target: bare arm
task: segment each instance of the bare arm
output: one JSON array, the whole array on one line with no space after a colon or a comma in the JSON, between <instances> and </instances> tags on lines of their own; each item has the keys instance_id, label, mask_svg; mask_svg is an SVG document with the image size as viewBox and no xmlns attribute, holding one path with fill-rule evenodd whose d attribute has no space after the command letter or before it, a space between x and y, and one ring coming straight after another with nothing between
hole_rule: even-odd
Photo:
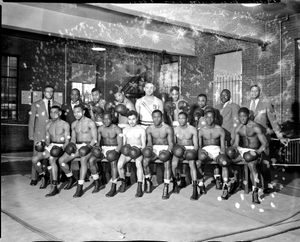
<instances>
[{"instance_id":1,"label":"bare arm","mask_svg":"<svg viewBox=\"0 0 300 242\"><path fill-rule=\"evenodd\" d=\"M96 146L100 146L101 142L101 137L102 139L101 133L101 129L102 131L101 125L99 128L98 126L98 130L97 133L98 131L97 137L98 135L97 139L98 141L96 145Z\"/></svg>"},{"instance_id":2,"label":"bare arm","mask_svg":"<svg viewBox=\"0 0 300 242\"><path fill-rule=\"evenodd\" d=\"M202 148L202 133L201 128L198 132L198 141L199 147L198 152L198 156L200 156L200 151Z\"/></svg>"},{"instance_id":3,"label":"bare arm","mask_svg":"<svg viewBox=\"0 0 300 242\"><path fill-rule=\"evenodd\" d=\"M266 137L263 133L262 129L258 126L254 126L253 129L255 133L256 133L259 140L261 144L260 148L256 151L260 154L266 150L266 147L267 149L269 145Z\"/></svg>"},{"instance_id":4,"label":"bare arm","mask_svg":"<svg viewBox=\"0 0 300 242\"><path fill-rule=\"evenodd\" d=\"M150 129L152 128L148 127L147 127L146 131L147 141L147 146L153 146L152 138L151 131Z\"/></svg>"},{"instance_id":5,"label":"bare arm","mask_svg":"<svg viewBox=\"0 0 300 242\"><path fill-rule=\"evenodd\" d=\"M225 154L225 133L224 129L220 127L220 145L221 153Z\"/></svg>"},{"instance_id":6,"label":"bare arm","mask_svg":"<svg viewBox=\"0 0 300 242\"><path fill-rule=\"evenodd\" d=\"M68 144L70 141L70 127L69 123L65 122L64 125L64 136L65 142L62 148L65 149L65 148Z\"/></svg>"},{"instance_id":7,"label":"bare arm","mask_svg":"<svg viewBox=\"0 0 300 242\"><path fill-rule=\"evenodd\" d=\"M172 151L172 150L174 146L174 132L173 128L169 127L168 127L167 131L168 137L167 136L168 142L168 150L171 151Z\"/></svg>"},{"instance_id":8,"label":"bare arm","mask_svg":"<svg viewBox=\"0 0 300 242\"><path fill-rule=\"evenodd\" d=\"M121 134L122 134L122 130L117 126L114 128L116 129L117 139L117 144L118 144L116 149L119 153L123 144L123 138Z\"/></svg>"},{"instance_id":9,"label":"bare arm","mask_svg":"<svg viewBox=\"0 0 300 242\"><path fill-rule=\"evenodd\" d=\"M46 140L45 141L47 146L51 144L49 143L51 143L49 130L51 123L49 123L45 126L46 132Z\"/></svg>"},{"instance_id":10,"label":"bare arm","mask_svg":"<svg viewBox=\"0 0 300 242\"><path fill-rule=\"evenodd\" d=\"M199 146L198 141L198 137L196 128L195 128L191 126L193 129L192 130L193 138L192 136L194 148L196 150L198 150Z\"/></svg>"},{"instance_id":11,"label":"bare arm","mask_svg":"<svg viewBox=\"0 0 300 242\"><path fill-rule=\"evenodd\" d=\"M72 131L71 138L71 142L76 143L76 133L75 129L76 123L78 121L74 121L72 124L71 129L72 129L71 133Z\"/></svg>"},{"instance_id":12,"label":"bare arm","mask_svg":"<svg viewBox=\"0 0 300 242\"><path fill-rule=\"evenodd\" d=\"M90 145L93 147L97 144L98 140L97 142L97 128L95 122L91 120L90 122L89 120L89 125L92 138Z\"/></svg>"},{"instance_id":13,"label":"bare arm","mask_svg":"<svg viewBox=\"0 0 300 242\"><path fill-rule=\"evenodd\" d=\"M231 146L236 147L240 146L239 145L240 139L239 131L240 133L240 126L238 126L234 131L234 144Z\"/></svg>"},{"instance_id":14,"label":"bare arm","mask_svg":"<svg viewBox=\"0 0 300 242\"><path fill-rule=\"evenodd\" d=\"M138 99L135 104L135 108L137 112L139 115L140 117L140 99Z\"/></svg>"},{"instance_id":15,"label":"bare arm","mask_svg":"<svg viewBox=\"0 0 300 242\"><path fill-rule=\"evenodd\" d=\"M141 147L142 149L146 147L146 132L144 128L141 128L141 142L142 146Z\"/></svg>"}]
</instances>

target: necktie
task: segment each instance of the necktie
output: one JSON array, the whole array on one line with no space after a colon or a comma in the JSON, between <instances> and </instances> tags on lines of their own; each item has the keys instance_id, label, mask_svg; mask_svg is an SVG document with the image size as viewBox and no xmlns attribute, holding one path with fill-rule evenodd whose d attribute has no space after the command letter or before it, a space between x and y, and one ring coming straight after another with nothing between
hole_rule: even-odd
<instances>
[{"instance_id":1,"label":"necktie","mask_svg":"<svg viewBox=\"0 0 300 242\"><path fill-rule=\"evenodd\" d=\"M254 114L255 111L255 102L256 101L252 100L250 106L250 111L253 111Z\"/></svg>"},{"instance_id":2,"label":"necktie","mask_svg":"<svg viewBox=\"0 0 300 242\"><path fill-rule=\"evenodd\" d=\"M50 112L51 106L51 102L52 101L48 100L48 111L49 119L51 119Z\"/></svg>"}]
</instances>

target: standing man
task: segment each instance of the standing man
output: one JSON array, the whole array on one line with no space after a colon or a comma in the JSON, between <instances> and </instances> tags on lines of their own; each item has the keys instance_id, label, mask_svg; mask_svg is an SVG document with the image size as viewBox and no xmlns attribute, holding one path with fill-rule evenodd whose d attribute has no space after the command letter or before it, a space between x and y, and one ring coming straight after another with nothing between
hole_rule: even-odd
<instances>
[{"instance_id":1,"label":"standing man","mask_svg":"<svg viewBox=\"0 0 300 242\"><path fill-rule=\"evenodd\" d=\"M204 111L207 106L208 108L207 101L207 95L203 93L202 93L198 95L197 99L197 103L200 108ZM214 120L215 118L215 124L220 124L220 115L219 110L215 109L214 108L215 115ZM203 118L202 116L198 121L197 128L198 126L198 129L206 125L204 116Z\"/></svg>"},{"instance_id":2,"label":"standing man","mask_svg":"<svg viewBox=\"0 0 300 242\"><path fill-rule=\"evenodd\" d=\"M152 182L150 180L151 176L150 172L149 163L150 161L154 161L159 158L164 164L164 185L162 199L169 199L169 187L171 175L171 167L172 151L174 144L174 133L173 128L163 122L162 117L162 112L159 110L153 110L152 116L154 124L150 126L146 129L147 141L147 147L153 147L153 152L151 157L144 157L143 161L144 171L145 177L146 193L151 193Z\"/></svg>"},{"instance_id":3,"label":"standing man","mask_svg":"<svg viewBox=\"0 0 300 242\"><path fill-rule=\"evenodd\" d=\"M89 119L90 118L88 110L88 105L82 102L80 98L80 92L77 88L73 88L71 91L70 96L71 102L63 104L61 108L62 108L62 113L63 111L61 118L67 122L68 122L71 127L72 124L76 119L74 115L74 106L82 103L85 107L85 117L86 115Z\"/></svg>"},{"instance_id":4,"label":"standing man","mask_svg":"<svg viewBox=\"0 0 300 242\"><path fill-rule=\"evenodd\" d=\"M70 140L70 127L68 123L60 119L61 114L62 112L60 106L52 106L50 110L50 114L53 122L49 122L46 126L46 137L45 144L42 142L40 142L40 147L36 148L41 151L35 154L32 159L32 162L39 174L42 179L42 184L40 189L45 189L50 178L43 170L41 166L41 159L49 159L51 169L52 179L52 188L49 194L45 195L47 197L56 195L59 191L57 187L58 183L58 168L56 162L59 157L63 154L63 151L68 144Z\"/></svg>"},{"instance_id":5,"label":"standing man","mask_svg":"<svg viewBox=\"0 0 300 242\"><path fill-rule=\"evenodd\" d=\"M277 121L274 109L271 103L267 100L261 100L260 97L261 90L258 85L254 85L250 87L250 94L251 100L244 103L242 106L248 108L250 111L250 118L257 123L263 126L263 131L269 143L270 141L272 132L274 131L277 137L283 145L287 145L288 141L282 135L280 127ZM269 147L263 155L261 165L261 171L264 178L264 193L270 193L272 188L271 179L270 164Z\"/></svg>"},{"instance_id":6,"label":"standing man","mask_svg":"<svg viewBox=\"0 0 300 242\"><path fill-rule=\"evenodd\" d=\"M154 123L152 117L152 112L155 110L159 110L163 113L164 113L164 109L162 100L154 96L153 93L155 91L155 87L153 83L148 81L149 82L145 82L144 90L145 92L145 96L136 100L135 106L136 110L139 115L140 122L141 126L145 128L145 129ZM152 177L153 185L157 186L158 185L157 181L156 170L156 164L154 164L153 167L153 175Z\"/></svg>"},{"instance_id":7,"label":"standing man","mask_svg":"<svg viewBox=\"0 0 300 242\"><path fill-rule=\"evenodd\" d=\"M136 111L130 110L127 115L129 125L123 129L123 145L126 146L131 147L128 152L124 150L121 155L118 162L118 167L119 175L121 180L121 184L119 192L125 192L126 188L125 176L124 167L126 164L132 160L135 160L137 171L137 176L138 184L137 191L135 197L142 197L143 193L142 194L143 172L143 165L142 167L143 156L141 150L145 148L146 142L146 132L144 128L137 124L138 119L138 115Z\"/></svg>"},{"instance_id":8,"label":"standing man","mask_svg":"<svg viewBox=\"0 0 300 242\"><path fill-rule=\"evenodd\" d=\"M242 156L248 164L249 169L251 173L250 177L252 182L253 189L252 198L252 202L259 204L260 202L258 196L258 183L260 183L259 179L259 175L257 167L259 165L262 153L270 152L268 148L269 144L265 135L264 135L262 126L258 124L250 119L250 111L244 107L238 110L239 119L241 123L236 129L235 136L236 134L235 141L233 147L237 148L240 154L234 161L235 162L242 160ZM239 142L241 136L243 143L243 148L239 147Z\"/></svg>"},{"instance_id":9,"label":"standing man","mask_svg":"<svg viewBox=\"0 0 300 242\"><path fill-rule=\"evenodd\" d=\"M238 116L239 105L236 104L231 101L231 92L227 89L223 89L220 95L220 97L221 103L215 106L217 107L214 107L220 111L220 125L225 131L225 136L226 142L228 147L231 146L231 141L233 141L234 137L234 129L240 124Z\"/></svg>"},{"instance_id":10,"label":"standing man","mask_svg":"<svg viewBox=\"0 0 300 242\"><path fill-rule=\"evenodd\" d=\"M30 114L28 127L29 135L29 140L33 141L35 147L36 142L43 141L47 140L46 139L46 130L45 128L48 122L51 122L50 112L50 108L53 106L60 106L60 104L59 103L54 101L53 99L54 91L54 87L49 85L45 87L44 92L44 98L37 101L32 104ZM32 164L31 175L31 180L30 185L36 185L38 181L37 178L37 172L34 166ZM37 151L33 147L33 155L35 155Z\"/></svg>"},{"instance_id":11,"label":"standing man","mask_svg":"<svg viewBox=\"0 0 300 242\"><path fill-rule=\"evenodd\" d=\"M180 112L178 116L179 126L174 128L174 135L175 145L173 150L172 167L174 189L174 193L179 193L178 189L177 180L178 180L177 175L177 170L178 164L180 160L185 160L179 158L176 153L178 148L176 148L176 144L183 146L186 150L186 152L190 152L187 150L193 150L197 155L198 149L198 137L196 128L188 124L188 115L184 112ZM191 196L191 200L196 200L198 196L197 189L197 169L195 164L195 160L191 159L188 159L191 175L193 187L193 195Z\"/></svg>"},{"instance_id":12,"label":"standing man","mask_svg":"<svg viewBox=\"0 0 300 242\"><path fill-rule=\"evenodd\" d=\"M80 163L81 165L80 170L80 174L79 178L76 192L73 197L81 197L83 194L83 186L87 172L87 162L91 155L92 148L96 145L97 141L97 129L94 121L84 116L84 106L81 104L74 106L74 113L76 121L72 123L71 130L72 134L71 137L71 141L65 149L65 152L62 157L59 158L59 164L61 168L65 173L69 180L65 190L70 190L76 182L68 163L76 158L80 158Z\"/></svg>"},{"instance_id":13,"label":"standing man","mask_svg":"<svg viewBox=\"0 0 300 242\"><path fill-rule=\"evenodd\" d=\"M88 103L89 107L89 111L91 119L95 122L97 126L99 126L103 125L103 119L104 109L106 101L102 98L102 94L100 89L96 87L91 90L92 94L92 101Z\"/></svg>"},{"instance_id":14,"label":"standing man","mask_svg":"<svg viewBox=\"0 0 300 242\"><path fill-rule=\"evenodd\" d=\"M116 194L117 172L117 163L122 145L122 130L116 125L112 123L112 113L104 113L103 120L104 125L98 127L98 141L97 146L101 146L99 145L102 144L101 148L104 155L104 157L101 156L101 154L97 154L93 149L92 155L89 159L90 169L95 183L95 187L92 193L95 193L101 190L101 181L99 178L98 170L96 162L100 159L106 158L110 162L111 166L111 176L112 184L110 192L105 195L108 197L112 197Z\"/></svg>"}]
</instances>

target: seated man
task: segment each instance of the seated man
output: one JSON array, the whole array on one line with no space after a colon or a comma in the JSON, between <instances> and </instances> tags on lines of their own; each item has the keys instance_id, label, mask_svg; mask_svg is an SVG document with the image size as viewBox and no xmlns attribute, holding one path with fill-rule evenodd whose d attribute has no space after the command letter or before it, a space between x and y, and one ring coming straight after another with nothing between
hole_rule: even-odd
<instances>
[{"instance_id":1,"label":"seated man","mask_svg":"<svg viewBox=\"0 0 300 242\"><path fill-rule=\"evenodd\" d=\"M97 130L95 122L85 116L84 115L84 106L81 104L74 106L74 115L76 119L72 124L71 129L72 130L71 141L66 147L63 156L59 158L59 164L61 168L65 173L69 180L67 186L63 189L68 190L77 182L70 170L68 163L76 158L80 158L80 165L81 163L79 179L76 192L73 197L81 197L83 194L83 186L87 172L87 162L91 155L91 151L93 147L97 142Z\"/></svg>"},{"instance_id":2,"label":"seated man","mask_svg":"<svg viewBox=\"0 0 300 242\"><path fill-rule=\"evenodd\" d=\"M255 122L250 119L250 110L244 107L239 109L238 113L241 124L236 128L235 133L235 141L232 147L237 147L240 154L237 158L232 161L237 162L243 159L247 162L251 175L250 177L252 182L253 189L252 198L252 202L258 204L260 203L258 196L258 183L260 183L258 171L257 170L257 166L259 165L262 152L266 152L267 148L268 148L269 144L266 137L263 132L262 128L259 124ZM243 143L244 148L239 147L240 136L242 137Z\"/></svg>"},{"instance_id":3,"label":"seated man","mask_svg":"<svg viewBox=\"0 0 300 242\"><path fill-rule=\"evenodd\" d=\"M46 197L54 196L59 192L57 187L58 183L58 168L56 162L59 157L63 154L63 151L69 142L70 136L70 127L68 123L60 119L62 112L60 106L52 106L50 110L50 114L52 122L49 122L46 126L46 141L44 142L42 141L37 143L36 146L37 154L32 158L32 162L39 174L42 179L42 184L39 189L45 189L50 178L41 168L41 160L50 158L49 159L52 177L52 188L49 194L46 195Z\"/></svg>"},{"instance_id":4,"label":"seated man","mask_svg":"<svg viewBox=\"0 0 300 242\"><path fill-rule=\"evenodd\" d=\"M186 150L186 156L184 159L188 160L192 179L193 189L193 195L191 196L191 200L195 200L198 198L197 185L197 170L195 164L195 160L197 159L198 143L198 139L197 132L196 128L188 124L188 115L184 112L179 112L178 118L179 126L174 128L174 138L176 143L173 149L172 167L174 188L173 189L174 193L179 193L178 189L177 180L181 180L178 176L177 169L179 161L183 159L182 147L177 148L176 144L184 147ZM195 159L190 159L190 153L195 155Z\"/></svg>"},{"instance_id":5,"label":"seated man","mask_svg":"<svg viewBox=\"0 0 300 242\"><path fill-rule=\"evenodd\" d=\"M199 170L200 174L200 180L199 184L201 192L205 193L204 177L201 165L209 160L214 160L218 161L218 156L221 154L225 154L225 133L224 129L215 123L215 113L214 109L209 106L204 109L204 116L206 125L199 129L198 135L199 141L199 148L197 166ZM221 178L219 166L215 164L214 171L214 176L216 183L216 189L222 189L221 182ZM228 177L224 177L225 182Z\"/></svg>"},{"instance_id":6,"label":"seated man","mask_svg":"<svg viewBox=\"0 0 300 242\"><path fill-rule=\"evenodd\" d=\"M152 113L152 117L154 124L150 126L146 129L147 141L147 147L153 147L153 152L150 157L145 155L143 161L144 168L146 191L146 193L151 193L152 182L151 181L151 176L149 166L149 161L154 161L159 158L164 164L164 186L162 199L168 199L169 197L168 191L171 175L171 164L172 154L171 150L173 149L174 143L174 133L173 128L166 124L162 122L162 112L159 110L154 110Z\"/></svg>"},{"instance_id":7,"label":"seated man","mask_svg":"<svg viewBox=\"0 0 300 242\"><path fill-rule=\"evenodd\" d=\"M130 110L127 114L129 126L128 126L123 129L123 146L121 150L121 155L118 162L118 168L119 174L121 181L121 185L119 191L121 193L125 192L126 188L125 176L124 167L130 160L135 160L137 171L137 175L138 183L136 197L142 197L143 193L142 191L143 173L142 161L143 159L141 149L145 148L146 140L146 132L144 128L137 124L138 120L138 114L135 110Z\"/></svg>"},{"instance_id":8,"label":"seated man","mask_svg":"<svg viewBox=\"0 0 300 242\"><path fill-rule=\"evenodd\" d=\"M111 176L112 184L110 192L105 195L108 197L112 197L116 194L117 172L117 163L122 144L122 132L120 128L116 125L112 123L112 113L104 113L103 120L104 125L98 127L98 142L96 146L92 151L92 155L89 159L90 168L95 185L95 187L92 193L95 193L100 191L102 185L101 183L101 179L99 179L98 168L96 162L103 159L103 153L111 165ZM103 144L100 150L100 144Z\"/></svg>"}]
</instances>

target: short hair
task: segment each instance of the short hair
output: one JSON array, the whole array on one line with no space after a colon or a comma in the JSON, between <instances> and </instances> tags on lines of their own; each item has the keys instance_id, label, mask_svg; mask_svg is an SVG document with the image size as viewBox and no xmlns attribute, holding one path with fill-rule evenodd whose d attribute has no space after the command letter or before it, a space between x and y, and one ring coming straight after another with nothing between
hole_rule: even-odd
<instances>
[{"instance_id":1,"label":"short hair","mask_svg":"<svg viewBox=\"0 0 300 242\"><path fill-rule=\"evenodd\" d=\"M154 113L159 113L162 117L162 111L158 109L154 110L152 113L152 117Z\"/></svg>"},{"instance_id":2,"label":"short hair","mask_svg":"<svg viewBox=\"0 0 300 242\"><path fill-rule=\"evenodd\" d=\"M244 107L243 107L239 109L238 114L242 113L240 112L246 113L249 117L250 113L250 112L248 108Z\"/></svg>"},{"instance_id":3,"label":"short hair","mask_svg":"<svg viewBox=\"0 0 300 242\"><path fill-rule=\"evenodd\" d=\"M51 107L50 110L53 109L59 109L57 110L61 112L62 111L60 106L56 105L55 105Z\"/></svg>"},{"instance_id":4,"label":"short hair","mask_svg":"<svg viewBox=\"0 0 300 242\"><path fill-rule=\"evenodd\" d=\"M80 96L80 90L76 88L72 88L71 91L71 92L75 90L76 91L77 91Z\"/></svg>"},{"instance_id":5,"label":"short hair","mask_svg":"<svg viewBox=\"0 0 300 242\"><path fill-rule=\"evenodd\" d=\"M101 88L96 87L91 90L92 93L97 91L101 94L102 93L100 89Z\"/></svg>"},{"instance_id":6,"label":"short hair","mask_svg":"<svg viewBox=\"0 0 300 242\"><path fill-rule=\"evenodd\" d=\"M122 93L123 92L121 87L118 86L114 86L112 90L113 94L120 93Z\"/></svg>"},{"instance_id":7,"label":"short hair","mask_svg":"<svg viewBox=\"0 0 300 242\"><path fill-rule=\"evenodd\" d=\"M145 81L144 83L144 87L148 84L152 84L154 87L154 83L153 82L148 80L149 81Z\"/></svg>"},{"instance_id":8,"label":"short hair","mask_svg":"<svg viewBox=\"0 0 300 242\"><path fill-rule=\"evenodd\" d=\"M178 92L179 92L179 87L177 86L172 86L170 89L170 93L175 90Z\"/></svg>"},{"instance_id":9,"label":"short hair","mask_svg":"<svg viewBox=\"0 0 300 242\"><path fill-rule=\"evenodd\" d=\"M231 95L231 94L230 90L226 89L223 89L221 92L221 93L226 91L227 92Z\"/></svg>"},{"instance_id":10,"label":"short hair","mask_svg":"<svg viewBox=\"0 0 300 242\"><path fill-rule=\"evenodd\" d=\"M188 114L186 112L182 111L177 115L179 116L180 115L184 115L188 120Z\"/></svg>"},{"instance_id":11,"label":"short hair","mask_svg":"<svg viewBox=\"0 0 300 242\"><path fill-rule=\"evenodd\" d=\"M135 115L133 116L136 116L137 119L138 117L138 113L134 110L130 110L129 112L128 110L126 117L127 115L127 119L129 116Z\"/></svg>"},{"instance_id":12,"label":"short hair","mask_svg":"<svg viewBox=\"0 0 300 242\"><path fill-rule=\"evenodd\" d=\"M52 88L54 92L54 87L52 85L48 85L46 86L45 86L44 90L46 90L48 88Z\"/></svg>"},{"instance_id":13,"label":"short hair","mask_svg":"<svg viewBox=\"0 0 300 242\"><path fill-rule=\"evenodd\" d=\"M261 89L256 83L254 86L253 84L250 88L250 91L253 87L257 87L261 93Z\"/></svg>"},{"instance_id":14,"label":"short hair","mask_svg":"<svg viewBox=\"0 0 300 242\"><path fill-rule=\"evenodd\" d=\"M204 114L209 113L210 112L214 114L215 117L215 109L211 106L206 106L204 109Z\"/></svg>"},{"instance_id":15,"label":"short hair","mask_svg":"<svg viewBox=\"0 0 300 242\"><path fill-rule=\"evenodd\" d=\"M84 111L85 110L85 106L81 103L80 103L76 105L75 104L74 109L76 108L80 108Z\"/></svg>"},{"instance_id":16,"label":"short hair","mask_svg":"<svg viewBox=\"0 0 300 242\"><path fill-rule=\"evenodd\" d=\"M112 120L112 113L110 112L104 112L103 114L103 118L105 115L109 115Z\"/></svg>"},{"instance_id":17,"label":"short hair","mask_svg":"<svg viewBox=\"0 0 300 242\"><path fill-rule=\"evenodd\" d=\"M202 93L198 95L197 98L198 99L200 97L204 97L207 101L207 95L203 93Z\"/></svg>"}]
</instances>

